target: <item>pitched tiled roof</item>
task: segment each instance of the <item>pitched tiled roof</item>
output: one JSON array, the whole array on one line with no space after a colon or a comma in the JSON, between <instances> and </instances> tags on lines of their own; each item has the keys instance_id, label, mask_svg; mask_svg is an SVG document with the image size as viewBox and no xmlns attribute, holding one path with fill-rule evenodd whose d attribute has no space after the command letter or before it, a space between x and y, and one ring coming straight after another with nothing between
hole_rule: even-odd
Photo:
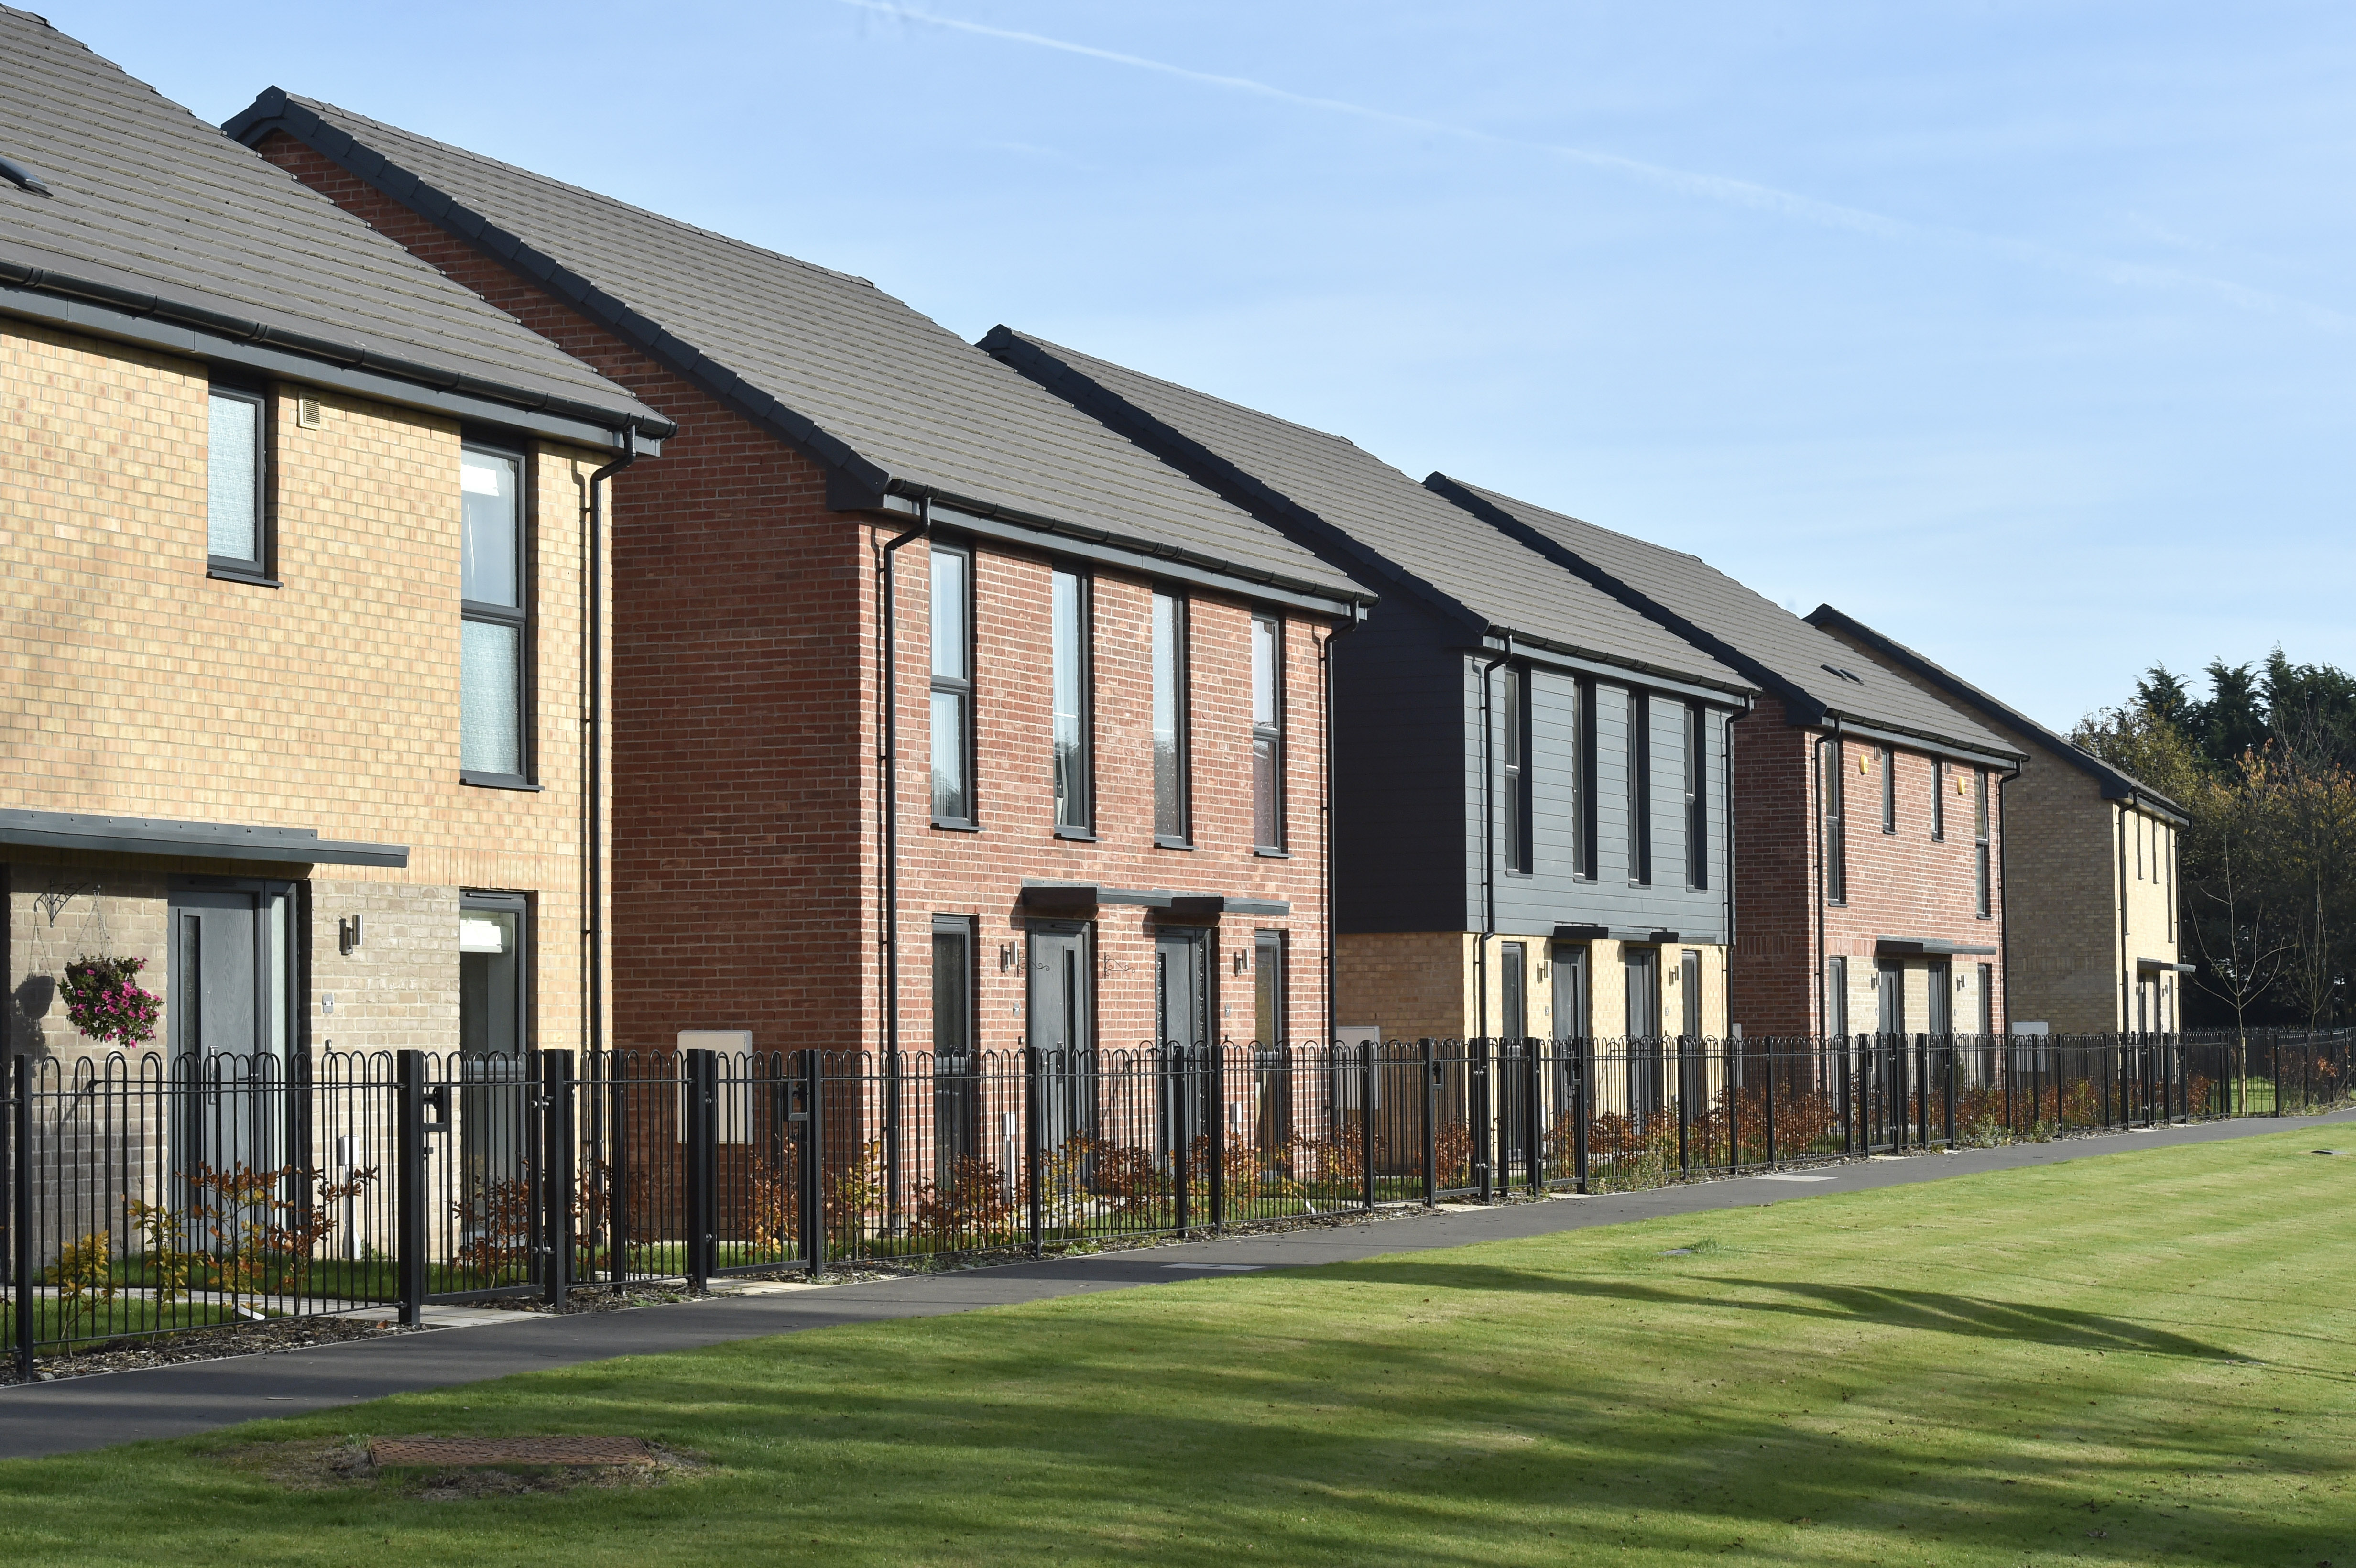
<instances>
[{"instance_id":1,"label":"pitched tiled roof","mask_svg":"<svg viewBox=\"0 0 2356 1568\"><path fill-rule=\"evenodd\" d=\"M1472 621L1606 663L1743 692L1750 684L1719 661L1462 511L1378 458L1341 438L1245 408L1001 326L982 342L1064 396L1134 432L1193 474L1263 507L1265 515L1288 519L1325 548L1375 557L1398 587L1457 608Z\"/></svg>"},{"instance_id":2,"label":"pitched tiled roof","mask_svg":"<svg viewBox=\"0 0 2356 1568\"><path fill-rule=\"evenodd\" d=\"M2052 730L1902 644L1826 604L1821 604L1805 618L1810 624L1864 645L1873 656L1908 670L2068 765L2094 777L2101 785L2104 798L2134 800L2182 821L2190 820L2184 807L2133 775L2092 754Z\"/></svg>"},{"instance_id":3,"label":"pitched tiled roof","mask_svg":"<svg viewBox=\"0 0 2356 1568\"><path fill-rule=\"evenodd\" d=\"M1500 530L1559 552L1620 597L1719 654L1803 713L1815 708L1839 719L2002 756L2019 756L2018 747L1966 713L1858 656L1840 642L1698 559L1435 473L1426 484Z\"/></svg>"},{"instance_id":4,"label":"pitched tiled roof","mask_svg":"<svg viewBox=\"0 0 2356 1568\"><path fill-rule=\"evenodd\" d=\"M49 191L45 197L0 178L0 301L3 309L18 291L75 298L409 381L616 422L627 418L652 435L669 433L670 421L366 225L32 14L0 5L0 155L34 173Z\"/></svg>"},{"instance_id":5,"label":"pitched tiled roof","mask_svg":"<svg viewBox=\"0 0 2356 1568\"><path fill-rule=\"evenodd\" d=\"M1346 576L866 281L759 248L274 88L230 123L231 132L250 140L280 127L418 212L533 276L605 325L850 478L873 507L888 488L904 496L930 492L946 504L1077 528L1154 553L1177 552L1254 577L1341 594L1361 593Z\"/></svg>"}]
</instances>

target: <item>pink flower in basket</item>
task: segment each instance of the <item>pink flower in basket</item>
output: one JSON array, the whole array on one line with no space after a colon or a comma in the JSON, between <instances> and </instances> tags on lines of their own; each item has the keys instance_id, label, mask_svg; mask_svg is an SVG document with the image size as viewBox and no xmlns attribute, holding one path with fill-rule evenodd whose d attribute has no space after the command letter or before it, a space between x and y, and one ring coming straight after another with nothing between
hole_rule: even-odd
<instances>
[{"instance_id":1,"label":"pink flower in basket","mask_svg":"<svg viewBox=\"0 0 2356 1568\"><path fill-rule=\"evenodd\" d=\"M135 957L84 957L67 965L62 989L70 1022L86 1038L130 1050L154 1040L162 999L134 982L146 960Z\"/></svg>"}]
</instances>

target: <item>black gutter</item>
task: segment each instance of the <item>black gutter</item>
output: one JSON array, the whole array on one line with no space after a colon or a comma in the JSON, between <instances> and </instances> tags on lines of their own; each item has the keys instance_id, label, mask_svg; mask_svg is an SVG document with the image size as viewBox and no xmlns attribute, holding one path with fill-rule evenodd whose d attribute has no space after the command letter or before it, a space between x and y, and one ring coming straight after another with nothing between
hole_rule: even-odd
<instances>
[{"instance_id":1,"label":"black gutter","mask_svg":"<svg viewBox=\"0 0 2356 1568\"><path fill-rule=\"evenodd\" d=\"M892 476L837 437L696 349L619 299L331 123L275 86L223 125L224 133L253 148L273 130L283 131L385 196L491 257L549 293L828 469L828 506L834 510L879 510Z\"/></svg>"},{"instance_id":2,"label":"black gutter","mask_svg":"<svg viewBox=\"0 0 2356 1568\"><path fill-rule=\"evenodd\" d=\"M676 433L676 423L655 413L633 414L619 407L596 405L536 389L523 388L284 328L59 271L0 259L0 286L53 298L93 304L133 319L166 322L231 342L263 346L343 369L363 371L435 390L554 415L610 431L624 424L658 441Z\"/></svg>"}]
</instances>

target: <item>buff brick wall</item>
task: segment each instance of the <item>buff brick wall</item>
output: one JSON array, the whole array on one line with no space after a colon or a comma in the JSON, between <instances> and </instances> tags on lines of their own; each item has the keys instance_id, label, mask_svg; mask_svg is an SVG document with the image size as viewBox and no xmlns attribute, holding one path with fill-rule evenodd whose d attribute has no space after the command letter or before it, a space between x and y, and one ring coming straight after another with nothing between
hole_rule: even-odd
<instances>
[{"instance_id":1,"label":"buff brick wall","mask_svg":"<svg viewBox=\"0 0 2356 1568\"><path fill-rule=\"evenodd\" d=\"M822 470L552 295L278 133L260 151L471 290L680 421L663 455L617 480L615 889L616 1040L631 1047L665 1049L682 1029L751 1029L757 1049L878 1047L882 1040L879 549L903 527L826 509ZM1260 929L1284 932L1289 954L1287 1033L1313 1036L1324 1028L1322 699L1314 618L1286 620L1288 859L1251 854L1248 607L1214 592L1190 595L1194 851L1152 847L1148 581L1110 570L1094 575L1098 844L1053 837L1045 646L1049 561L983 540L976 549L978 794L984 832L955 835L930 828L926 562L921 543L898 559L903 1043L915 1050L930 1043L930 917L967 915L976 922L977 1033L985 1050L1021 1044L1025 971L1019 887L1025 877L1284 900L1289 917L1225 916L1213 961L1218 1033L1253 1033L1252 979L1232 966ZM1111 1044L1152 1034L1152 922L1143 909L1106 905L1097 920L1098 1037Z\"/></svg>"},{"instance_id":2,"label":"buff brick wall","mask_svg":"<svg viewBox=\"0 0 2356 1568\"><path fill-rule=\"evenodd\" d=\"M455 1047L455 901L459 887L534 892L541 917L536 1011L540 1044L574 1046L580 1035L580 486L596 454L545 444L533 453L537 792L472 789L458 781L459 429L453 421L320 389L320 428L297 426L289 385L273 387L278 590L206 576L207 368L200 363L20 323L1 327L0 555L8 571L0 698L0 790L15 807L314 828L324 837L409 845L406 869L320 866L311 874L314 934L388 895L446 905L453 952L419 952L401 995L447 992L444 1019L403 1001L375 1033L389 1043ZM9 925L17 933L49 882L82 877L125 890L166 864L17 851ZM189 873L289 876L289 869L187 862ZM30 949L11 943L11 987L32 980ZM372 1029L364 1001L337 1022L350 1037ZM148 978L163 987L159 950Z\"/></svg>"}]
</instances>

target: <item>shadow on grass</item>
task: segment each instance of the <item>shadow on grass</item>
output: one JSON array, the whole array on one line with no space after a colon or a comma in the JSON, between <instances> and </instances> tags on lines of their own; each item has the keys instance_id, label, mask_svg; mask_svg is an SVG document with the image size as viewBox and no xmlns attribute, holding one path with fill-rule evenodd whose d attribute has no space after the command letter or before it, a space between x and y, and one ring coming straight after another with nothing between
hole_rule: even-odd
<instances>
[{"instance_id":1,"label":"shadow on grass","mask_svg":"<svg viewBox=\"0 0 2356 1568\"><path fill-rule=\"evenodd\" d=\"M1454 1290L1548 1294L1665 1306L1708 1307L1852 1322L1869 1321L1919 1330L2104 1351L2129 1350L2200 1360L2235 1360L2240 1353L2126 1319L2099 1314L1922 1290L1746 1278L1715 1274L1706 1276L1712 1285L1753 1296L1705 1294L1623 1279L1565 1276L1484 1264L1344 1265L1351 1278Z\"/></svg>"}]
</instances>

